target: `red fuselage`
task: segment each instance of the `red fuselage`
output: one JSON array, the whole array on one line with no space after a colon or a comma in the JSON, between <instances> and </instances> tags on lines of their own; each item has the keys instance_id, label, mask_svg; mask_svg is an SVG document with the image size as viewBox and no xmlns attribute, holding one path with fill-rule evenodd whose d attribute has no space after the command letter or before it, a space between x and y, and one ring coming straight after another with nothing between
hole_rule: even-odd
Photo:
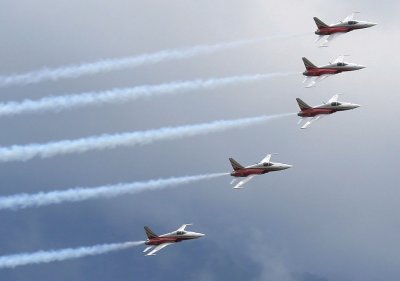
<instances>
[{"instance_id":1,"label":"red fuselage","mask_svg":"<svg viewBox=\"0 0 400 281\"><path fill-rule=\"evenodd\" d=\"M303 72L303 75L308 76L316 76L337 74L342 72L343 71L347 71L347 70L331 68L310 68Z\"/></svg>"},{"instance_id":2,"label":"red fuselage","mask_svg":"<svg viewBox=\"0 0 400 281\"><path fill-rule=\"evenodd\" d=\"M258 175L268 173L269 171L265 169L257 168L247 168L243 169L237 170L231 173L231 176L238 177L246 177L250 175Z\"/></svg>"},{"instance_id":3,"label":"red fuselage","mask_svg":"<svg viewBox=\"0 0 400 281\"><path fill-rule=\"evenodd\" d=\"M298 113L298 116L303 117L313 117L319 115L328 115L336 112L337 110L330 109L324 108L311 108L309 109L303 110Z\"/></svg>"},{"instance_id":4,"label":"red fuselage","mask_svg":"<svg viewBox=\"0 0 400 281\"><path fill-rule=\"evenodd\" d=\"M331 27L321 28L316 31L315 30L315 34L320 35L330 35L336 33L346 33L351 31L355 29L354 28L342 26L338 26L340 27Z\"/></svg>"},{"instance_id":5,"label":"red fuselage","mask_svg":"<svg viewBox=\"0 0 400 281\"><path fill-rule=\"evenodd\" d=\"M176 243L181 241L190 239L191 238L183 237L158 237L156 238L152 238L145 242L146 245L158 245L166 243Z\"/></svg>"}]
</instances>

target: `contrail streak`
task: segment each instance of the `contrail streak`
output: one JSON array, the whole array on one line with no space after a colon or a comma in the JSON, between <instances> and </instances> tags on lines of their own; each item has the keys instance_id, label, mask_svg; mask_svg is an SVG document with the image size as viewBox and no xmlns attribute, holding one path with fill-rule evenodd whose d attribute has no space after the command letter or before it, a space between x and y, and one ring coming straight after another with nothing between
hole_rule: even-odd
<instances>
[{"instance_id":1,"label":"contrail streak","mask_svg":"<svg viewBox=\"0 0 400 281\"><path fill-rule=\"evenodd\" d=\"M28 99L21 102L14 102L0 103L0 116L6 116L27 113L34 113L50 111L57 112L64 110L94 105L98 105L106 103L121 103L135 100L141 98L148 98L158 95L177 94L186 91L214 89L221 87L243 83L247 83L275 78L288 76L294 74L299 74L296 72L288 72L286 73L279 73L259 74L235 76L229 77L209 79L204 80L200 79L187 81L176 81L168 83L156 85L146 85L128 88L119 88L101 92L91 92L53 97L47 97L37 100L32 100Z\"/></svg>"},{"instance_id":2,"label":"contrail streak","mask_svg":"<svg viewBox=\"0 0 400 281\"><path fill-rule=\"evenodd\" d=\"M124 69L133 68L144 65L189 58L200 55L210 54L215 52L270 40L282 38L282 39L300 36L303 34L292 34L290 35L282 35L251 39L228 42L224 42L208 45L200 45L191 47L165 50L157 52L136 56L113 59L105 59L90 63L84 63L76 65L64 66L56 68L45 68L25 73L6 76L0 76L0 87L15 85L21 85L37 83L45 81L56 81L60 79L73 78L77 78L86 75L90 75Z\"/></svg>"},{"instance_id":3,"label":"contrail streak","mask_svg":"<svg viewBox=\"0 0 400 281\"><path fill-rule=\"evenodd\" d=\"M144 241L139 241L135 242L130 242L109 244L97 245L88 247L72 248L62 249L58 250L42 251L31 253L26 253L4 256L0 256L0 268L14 268L20 266L32 264L48 263L53 262L79 258L89 256L99 255L115 251L123 250L144 244Z\"/></svg>"},{"instance_id":4,"label":"contrail streak","mask_svg":"<svg viewBox=\"0 0 400 281\"><path fill-rule=\"evenodd\" d=\"M18 194L4 197L0 197L0 210L7 209L16 210L34 207L39 207L67 202L78 202L92 199L111 198L123 195L139 193L145 191L149 191L187 184L203 180L208 180L230 174L228 173L215 173L213 174L208 174L191 176L175 177L164 179L151 180L142 182L122 183L112 185L108 185L91 188L85 187L74 188L60 191L41 192L34 194Z\"/></svg>"},{"instance_id":5,"label":"contrail streak","mask_svg":"<svg viewBox=\"0 0 400 281\"><path fill-rule=\"evenodd\" d=\"M35 157L46 158L75 153L83 153L88 151L97 150L112 149L120 146L131 147L138 145L143 145L152 143L156 141L178 139L200 135L206 135L212 133L259 124L276 119L295 115L295 113L282 114L238 119L213 121L215 122L173 127L167 127L145 131L129 132L117 134L110 134L90 137L72 140L65 140L40 144L16 145L8 147L0 147L0 162L17 161L26 161Z\"/></svg>"}]
</instances>

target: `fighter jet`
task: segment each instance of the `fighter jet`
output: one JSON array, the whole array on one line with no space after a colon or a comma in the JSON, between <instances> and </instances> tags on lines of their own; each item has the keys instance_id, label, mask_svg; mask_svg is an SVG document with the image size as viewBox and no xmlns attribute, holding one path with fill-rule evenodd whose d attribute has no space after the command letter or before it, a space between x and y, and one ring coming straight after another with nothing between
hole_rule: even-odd
<instances>
[{"instance_id":1,"label":"fighter jet","mask_svg":"<svg viewBox=\"0 0 400 281\"><path fill-rule=\"evenodd\" d=\"M339 74L337 73L359 70L365 68L365 66L347 62L344 61L344 54L332 62L331 61L328 65L317 67L306 58L304 56L302 59L306 69L306 71L302 74L307 77L304 79L303 83L307 83L306 87L309 88L315 86L317 82L319 82L332 75Z\"/></svg>"},{"instance_id":2,"label":"fighter jet","mask_svg":"<svg viewBox=\"0 0 400 281\"><path fill-rule=\"evenodd\" d=\"M301 117L299 124L305 119L308 118L308 120L300 129L304 129L308 128L311 124L325 116L336 112L354 109L359 107L361 105L351 103L343 102L338 102L339 95L334 95L328 102L318 106L312 107L307 104L299 98L296 99L301 111L297 115Z\"/></svg>"},{"instance_id":3,"label":"fighter jet","mask_svg":"<svg viewBox=\"0 0 400 281\"><path fill-rule=\"evenodd\" d=\"M254 176L271 172L283 170L293 167L290 165L279 163L275 163L270 161L272 154L268 154L266 157L256 164L244 167L232 158L228 158L232 166L234 171L230 173L232 177L244 177L245 179L239 181L233 188L238 189L243 188L244 184L251 180ZM234 184L238 179L234 178L230 184Z\"/></svg>"},{"instance_id":4,"label":"fighter jet","mask_svg":"<svg viewBox=\"0 0 400 281\"><path fill-rule=\"evenodd\" d=\"M187 231L184 231L186 227L193 224L184 224L179 228L175 231L166 234L160 235L156 235L149 227L145 226L144 228L148 239L145 243L148 247L143 251L144 253L151 250L146 256L153 256L159 251L169 245L186 240L196 239L204 236L205 234Z\"/></svg>"},{"instance_id":5,"label":"fighter jet","mask_svg":"<svg viewBox=\"0 0 400 281\"><path fill-rule=\"evenodd\" d=\"M354 30L362 29L371 27L377 25L376 23L363 21L354 21L354 15L359 12L354 12L348 16L342 21L336 24L332 24L330 25L326 24L316 17L313 18L318 28L315 32L316 35L320 35L316 41L317 42L325 37L325 39L319 47L328 47L328 43L341 35Z\"/></svg>"}]
</instances>

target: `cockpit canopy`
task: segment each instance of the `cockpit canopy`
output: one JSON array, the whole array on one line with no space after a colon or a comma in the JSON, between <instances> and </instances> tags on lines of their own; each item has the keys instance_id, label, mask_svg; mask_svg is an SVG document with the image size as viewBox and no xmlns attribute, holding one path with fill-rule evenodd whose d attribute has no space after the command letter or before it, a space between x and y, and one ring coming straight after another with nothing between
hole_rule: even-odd
<instances>
[{"instance_id":1,"label":"cockpit canopy","mask_svg":"<svg viewBox=\"0 0 400 281\"><path fill-rule=\"evenodd\" d=\"M187 232L184 231L177 231L177 235L183 235Z\"/></svg>"},{"instance_id":2,"label":"cockpit canopy","mask_svg":"<svg viewBox=\"0 0 400 281\"><path fill-rule=\"evenodd\" d=\"M338 61L337 66L346 66L347 64L343 62L339 62Z\"/></svg>"},{"instance_id":3,"label":"cockpit canopy","mask_svg":"<svg viewBox=\"0 0 400 281\"><path fill-rule=\"evenodd\" d=\"M357 21L351 20L353 21L348 21L348 24L353 25L359 23Z\"/></svg>"},{"instance_id":4,"label":"cockpit canopy","mask_svg":"<svg viewBox=\"0 0 400 281\"><path fill-rule=\"evenodd\" d=\"M331 106L339 106L342 104L339 102L333 102L332 101Z\"/></svg>"},{"instance_id":5,"label":"cockpit canopy","mask_svg":"<svg viewBox=\"0 0 400 281\"><path fill-rule=\"evenodd\" d=\"M274 165L272 163L268 162L269 163L265 163L261 164L265 167L268 167Z\"/></svg>"}]
</instances>

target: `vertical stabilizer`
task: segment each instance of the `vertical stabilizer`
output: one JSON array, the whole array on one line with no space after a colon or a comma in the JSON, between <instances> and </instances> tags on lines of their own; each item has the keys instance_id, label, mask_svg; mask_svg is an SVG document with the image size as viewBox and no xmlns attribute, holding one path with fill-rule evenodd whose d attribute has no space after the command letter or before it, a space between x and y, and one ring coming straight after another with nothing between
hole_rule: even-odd
<instances>
[{"instance_id":1,"label":"vertical stabilizer","mask_svg":"<svg viewBox=\"0 0 400 281\"><path fill-rule=\"evenodd\" d=\"M232 166L235 171L238 170L245 168L235 160L233 158L229 158L229 160Z\"/></svg>"},{"instance_id":2,"label":"vertical stabilizer","mask_svg":"<svg viewBox=\"0 0 400 281\"><path fill-rule=\"evenodd\" d=\"M144 227L147 237L148 237L148 239L156 238L159 236L157 235L147 226Z\"/></svg>"},{"instance_id":3,"label":"vertical stabilizer","mask_svg":"<svg viewBox=\"0 0 400 281\"><path fill-rule=\"evenodd\" d=\"M330 26L326 24L322 21L316 17L313 18L319 30L320 29L321 29L329 27Z\"/></svg>"}]
</instances>

